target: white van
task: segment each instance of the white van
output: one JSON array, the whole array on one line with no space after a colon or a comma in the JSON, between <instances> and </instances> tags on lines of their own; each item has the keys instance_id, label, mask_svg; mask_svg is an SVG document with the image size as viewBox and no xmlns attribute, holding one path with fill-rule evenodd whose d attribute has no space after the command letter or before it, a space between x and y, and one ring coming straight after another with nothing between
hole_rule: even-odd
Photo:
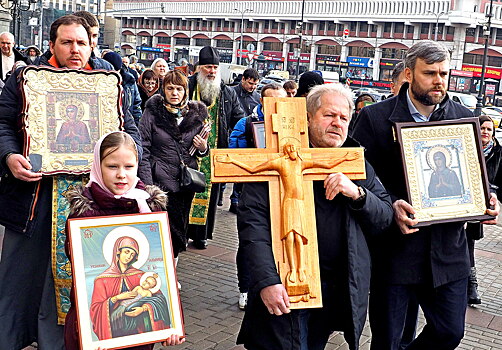
<instances>
[{"instance_id":1,"label":"white van","mask_svg":"<svg viewBox=\"0 0 502 350\"><path fill-rule=\"evenodd\" d=\"M477 99L474 95L460 93L456 92L451 92L449 91L447 92L451 100L452 100L459 103L464 106L472 110L476 109Z\"/></svg>"}]
</instances>

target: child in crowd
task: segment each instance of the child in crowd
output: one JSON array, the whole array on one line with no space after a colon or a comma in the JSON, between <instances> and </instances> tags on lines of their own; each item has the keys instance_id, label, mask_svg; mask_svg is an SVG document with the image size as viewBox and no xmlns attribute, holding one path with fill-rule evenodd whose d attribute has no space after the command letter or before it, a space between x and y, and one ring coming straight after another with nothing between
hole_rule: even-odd
<instances>
[{"instance_id":1,"label":"child in crowd","mask_svg":"<svg viewBox=\"0 0 502 350\"><path fill-rule=\"evenodd\" d=\"M89 183L84 188L80 187L68 190L66 196L70 204L70 218L128 214L165 210L167 201L165 193L155 186L146 186L137 178L138 160L138 155L135 143L131 136L123 132L113 132L104 136L96 143L94 151L94 160L91 170ZM76 313L74 287L70 294L71 306L65 319L65 344L67 350L79 350L80 346ZM181 344L185 340L174 334L163 342L164 346ZM111 291L116 295L109 298L110 302L121 302L117 296L124 294L120 287L121 283L117 283L117 290ZM126 348L130 350L153 350L153 344ZM67 255L69 255L69 236L65 241ZM116 273L118 277L126 275L122 272Z\"/></svg>"}]
</instances>

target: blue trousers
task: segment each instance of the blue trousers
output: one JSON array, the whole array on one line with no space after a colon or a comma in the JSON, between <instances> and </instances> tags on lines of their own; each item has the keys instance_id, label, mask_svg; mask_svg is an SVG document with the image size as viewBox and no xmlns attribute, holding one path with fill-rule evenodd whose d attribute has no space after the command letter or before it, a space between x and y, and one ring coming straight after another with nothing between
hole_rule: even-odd
<instances>
[{"instance_id":1,"label":"blue trousers","mask_svg":"<svg viewBox=\"0 0 502 350\"><path fill-rule=\"evenodd\" d=\"M467 277L435 288L425 285L380 285L372 289L371 298L377 298L371 302L370 319L372 333L371 350L398 350L403 332L409 302L410 298L415 297L422 309L426 320L426 325L417 338L405 349L410 350L452 350L457 347L464 335L465 314L467 302Z\"/></svg>"}]
</instances>

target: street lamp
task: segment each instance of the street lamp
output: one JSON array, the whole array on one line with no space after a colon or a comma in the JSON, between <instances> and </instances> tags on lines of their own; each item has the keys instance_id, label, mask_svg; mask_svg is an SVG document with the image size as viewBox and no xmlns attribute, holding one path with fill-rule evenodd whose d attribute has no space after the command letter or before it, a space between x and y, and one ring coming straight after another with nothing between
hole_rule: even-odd
<instances>
[{"instance_id":1,"label":"street lamp","mask_svg":"<svg viewBox=\"0 0 502 350\"><path fill-rule=\"evenodd\" d=\"M301 15L301 21L298 26L299 34L299 46L297 62L296 71L296 80L298 83L299 79L300 66L302 47L303 32L304 16L305 0L302 0Z\"/></svg>"},{"instance_id":2,"label":"street lamp","mask_svg":"<svg viewBox=\"0 0 502 350\"><path fill-rule=\"evenodd\" d=\"M484 103L485 75L486 68L488 55L488 47L491 31L491 19L493 15L493 0L490 0L490 4L488 14L486 13L487 23L483 25L483 34L485 38L485 42L483 56L483 61L481 73L481 79L477 98L477 102L474 114L479 117L481 115L481 111Z\"/></svg>"},{"instance_id":3,"label":"street lamp","mask_svg":"<svg viewBox=\"0 0 502 350\"><path fill-rule=\"evenodd\" d=\"M439 18L443 15L448 13L443 11L442 11L438 13L432 12L434 11L427 10L427 13L429 13L435 16L436 17L436 21L435 30L434 40L437 41L438 37L438 32L439 22Z\"/></svg>"},{"instance_id":4,"label":"street lamp","mask_svg":"<svg viewBox=\"0 0 502 350\"><path fill-rule=\"evenodd\" d=\"M37 3L37 0L8 0L6 1L1 1L0 4L3 8L10 11L13 20L11 24L13 29L11 31L14 36L16 40L20 40L20 33L21 11L28 11L30 8L32 3Z\"/></svg>"},{"instance_id":5,"label":"street lamp","mask_svg":"<svg viewBox=\"0 0 502 350\"><path fill-rule=\"evenodd\" d=\"M233 10L241 13L240 37L240 57L239 64L242 65L243 45L243 30L244 18L244 14L247 12L251 12L254 10L246 8L245 10L240 10L236 8Z\"/></svg>"}]
</instances>

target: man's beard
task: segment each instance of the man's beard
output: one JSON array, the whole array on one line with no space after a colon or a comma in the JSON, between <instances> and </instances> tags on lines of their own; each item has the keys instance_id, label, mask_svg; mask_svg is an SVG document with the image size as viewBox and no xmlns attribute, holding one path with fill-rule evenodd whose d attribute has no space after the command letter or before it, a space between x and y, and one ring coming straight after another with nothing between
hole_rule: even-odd
<instances>
[{"instance_id":1,"label":"man's beard","mask_svg":"<svg viewBox=\"0 0 502 350\"><path fill-rule=\"evenodd\" d=\"M414 80L411 84L411 90L414 97L418 102L425 106L432 106L440 103L444 100L446 93L442 86L438 86L433 88L434 89L426 90L422 89ZM439 96L429 96L429 92L433 90L441 90L442 94Z\"/></svg>"},{"instance_id":2,"label":"man's beard","mask_svg":"<svg viewBox=\"0 0 502 350\"><path fill-rule=\"evenodd\" d=\"M197 81L199 92L201 99L206 105L210 105L219 97L221 90L221 76L219 70L214 80L211 80L201 73L197 74Z\"/></svg>"}]
</instances>

